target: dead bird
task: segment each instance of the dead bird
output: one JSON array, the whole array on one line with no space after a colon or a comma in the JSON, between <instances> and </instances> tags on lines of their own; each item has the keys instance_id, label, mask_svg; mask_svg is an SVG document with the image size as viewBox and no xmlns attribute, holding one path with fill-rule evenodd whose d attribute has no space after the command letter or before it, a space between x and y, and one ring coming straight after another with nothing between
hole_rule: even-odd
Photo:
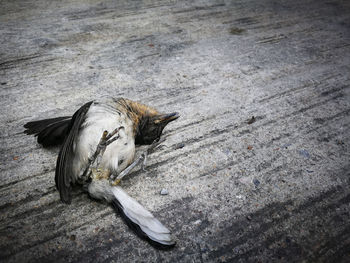
<instances>
[{"instance_id":1,"label":"dead bird","mask_svg":"<svg viewBox=\"0 0 350 263\"><path fill-rule=\"evenodd\" d=\"M105 200L113 204L114 208L121 214L128 225L141 237L147 240L153 245L164 247L172 247L175 243L168 229L148 211L126 193L121 187L116 185L120 179L115 180L116 175L129 172L135 165L135 144L144 145L149 145L160 139L162 132L166 125L179 117L179 113L162 114L153 108L124 98L104 98L104 99L88 102L75 112L73 116L68 116L29 122L24 125L26 134L34 134L37 138L38 143L48 147L62 144L56 164L55 179L56 186L60 193L61 200L65 203L71 203L71 195L72 185L81 184L87 188L90 196L96 199Z\"/></svg>"}]
</instances>

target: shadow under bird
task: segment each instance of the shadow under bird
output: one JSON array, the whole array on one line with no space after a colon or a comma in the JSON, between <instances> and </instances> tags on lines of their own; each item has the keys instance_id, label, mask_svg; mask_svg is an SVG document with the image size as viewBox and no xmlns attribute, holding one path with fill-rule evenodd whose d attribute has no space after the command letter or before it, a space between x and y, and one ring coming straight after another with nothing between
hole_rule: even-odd
<instances>
[{"instance_id":1,"label":"shadow under bird","mask_svg":"<svg viewBox=\"0 0 350 263\"><path fill-rule=\"evenodd\" d=\"M124 98L105 98L100 100L90 101L77 110L73 116L55 118L29 122L24 125L26 134L34 134L37 138L38 143L46 147L61 145L57 161L55 175L55 182L62 201L67 204L71 203L71 198L72 185L81 184L88 192L90 196L96 199L109 201L121 215L130 228L142 238L148 240L151 244L161 248L168 248L176 245L169 230L157 219L139 203L128 195L118 184L121 178L127 174L145 155L135 161L135 144L142 145L151 145L150 150L159 140L165 125L179 117L179 113L162 114L153 108Z\"/></svg>"}]
</instances>

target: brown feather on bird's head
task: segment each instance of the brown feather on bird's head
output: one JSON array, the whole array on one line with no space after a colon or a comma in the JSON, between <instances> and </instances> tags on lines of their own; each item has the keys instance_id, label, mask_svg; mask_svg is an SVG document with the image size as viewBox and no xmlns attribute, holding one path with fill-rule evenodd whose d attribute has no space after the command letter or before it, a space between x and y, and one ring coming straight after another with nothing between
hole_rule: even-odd
<instances>
[{"instance_id":1,"label":"brown feather on bird's head","mask_svg":"<svg viewBox=\"0 0 350 263\"><path fill-rule=\"evenodd\" d=\"M159 140L163 130L167 124L179 118L179 113L176 112L168 114L161 114L155 109L144 104L127 99L120 98L115 101L118 103L133 122L134 128L135 143L140 145L149 144L155 141Z\"/></svg>"}]
</instances>

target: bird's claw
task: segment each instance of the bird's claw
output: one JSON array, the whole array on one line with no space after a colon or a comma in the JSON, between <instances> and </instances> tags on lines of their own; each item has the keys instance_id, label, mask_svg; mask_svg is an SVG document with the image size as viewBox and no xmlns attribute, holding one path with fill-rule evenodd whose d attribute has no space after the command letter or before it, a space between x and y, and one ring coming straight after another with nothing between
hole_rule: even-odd
<instances>
[{"instance_id":1,"label":"bird's claw","mask_svg":"<svg viewBox=\"0 0 350 263\"><path fill-rule=\"evenodd\" d=\"M93 178L99 180L105 179L109 179L110 175L110 174L109 170L97 168L91 168L91 173Z\"/></svg>"},{"instance_id":2,"label":"bird's claw","mask_svg":"<svg viewBox=\"0 0 350 263\"><path fill-rule=\"evenodd\" d=\"M118 185L121 181L121 179L117 179L110 181L110 183L113 187L114 186Z\"/></svg>"}]
</instances>

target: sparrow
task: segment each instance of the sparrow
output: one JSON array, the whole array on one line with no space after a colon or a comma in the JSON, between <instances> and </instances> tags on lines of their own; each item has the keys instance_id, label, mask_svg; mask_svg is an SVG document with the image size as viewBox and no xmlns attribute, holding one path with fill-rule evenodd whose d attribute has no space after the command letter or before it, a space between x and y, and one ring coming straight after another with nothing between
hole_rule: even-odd
<instances>
[{"instance_id":1,"label":"sparrow","mask_svg":"<svg viewBox=\"0 0 350 263\"><path fill-rule=\"evenodd\" d=\"M166 227L138 202L127 194L118 184L121 178L137 164L135 160L135 145L153 145L160 139L162 132L166 125L180 117L177 112L166 114L159 113L156 109L125 98L115 98L107 97L101 99L88 102L78 109L73 116L66 116L29 122L24 125L26 134L37 136L38 143L45 147L61 145L57 160L55 174L55 182L62 202L70 204L72 199L72 186L78 184L84 187L92 198L106 201L111 204L120 214L129 227L140 237L147 240L150 244L160 248L167 248L175 246L175 242L170 232Z\"/></svg>"}]
</instances>

